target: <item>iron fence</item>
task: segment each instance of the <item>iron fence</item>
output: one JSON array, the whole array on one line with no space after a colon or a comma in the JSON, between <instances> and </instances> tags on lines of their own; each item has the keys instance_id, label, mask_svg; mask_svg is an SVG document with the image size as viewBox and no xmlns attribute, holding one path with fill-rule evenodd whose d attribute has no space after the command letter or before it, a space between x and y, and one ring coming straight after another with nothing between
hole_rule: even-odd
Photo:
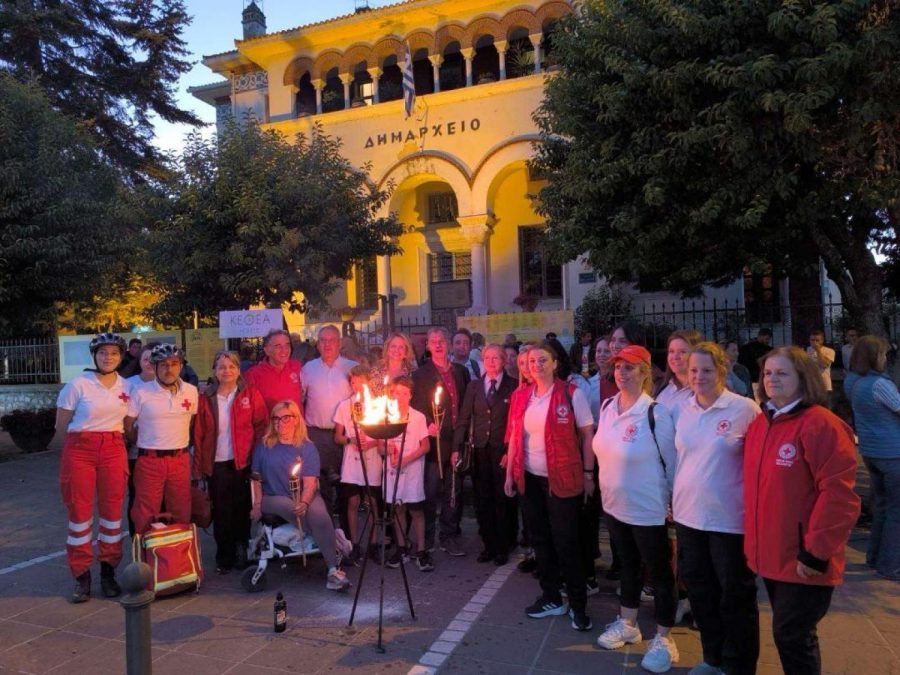
<instances>
[{"instance_id":1,"label":"iron fence","mask_svg":"<svg viewBox=\"0 0 900 675\"><path fill-rule=\"evenodd\" d=\"M0 340L0 384L39 384L58 383L60 379L59 352L58 343L55 338L21 338L23 339Z\"/></svg>"},{"instance_id":2,"label":"iron fence","mask_svg":"<svg viewBox=\"0 0 900 675\"><path fill-rule=\"evenodd\" d=\"M675 330L698 330L707 339L719 342L728 340L743 344L754 339L761 328L772 330L774 345L792 344L795 340L795 328L802 332L817 328L824 330L826 343L842 344L846 331L852 324L841 303L835 302L829 297L828 302L815 306L792 306L788 304L754 309L750 313L744 306L724 301L683 301L667 303L647 303L636 306L628 314L593 318L581 327L591 330L594 335L607 334L612 327L625 322L631 322L643 328L648 346L662 348L669 334ZM896 345L900 336L900 305L893 304L883 307L883 318L886 331L892 343ZM805 343L806 336L801 334L796 339Z\"/></svg>"}]
</instances>

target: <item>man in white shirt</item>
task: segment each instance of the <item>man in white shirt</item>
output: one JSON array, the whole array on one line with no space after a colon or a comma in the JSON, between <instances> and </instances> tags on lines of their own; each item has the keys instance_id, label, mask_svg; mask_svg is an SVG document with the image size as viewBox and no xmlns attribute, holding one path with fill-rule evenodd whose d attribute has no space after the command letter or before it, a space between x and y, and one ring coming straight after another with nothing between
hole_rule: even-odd
<instances>
[{"instance_id":1,"label":"man in white shirt","mask_svg":"<svg viewBox=\"0 0 900 675\"><path fill-rule=\"evenodd\" d=\"M164 496L167 511L171 513L176 523L189 523L191 515L190 476L190 427L198 406L198 391L196 387L181 380L180 375L184 360L183 352L172 344L165 343L155 346L150 355L156 371L156 379L133 390L124 424L126 437L132 441L137 440L138 456L135 466L135 501L131 514L137 533L144 534L160 510Z\"/></svg>"},{"instance_id":2,"label":"man in white shirt","mask_svg":"<svg viewBox=\"0 0 900 675\"><path fill-rule=\"evenodd\" d=\"M806 351L818 366L820 370L827 394L829 408L833 406L832 395L832 388L831 367L835 359L835 350L824 345L825 336L823 330L813 330L809 336L809 345Z\"/></svg>"},{"instance_id":3,"label":"man in white shirt","mask_svg":"<svg viewBox=\"0 0 900 675\"><path fill-rule=\"evenodd\" d=\"M336 507L340 507L341 526L347 533L349 529L339 492L343 448L334 441L334 416L338 405L352 394L349 382L349 371L358 363L340 356L341 338L340 330L329 324L319 330L316 344L320 357L307 362L302 369L302 380L305 399L304 414L310 439L318 450L320 459L320 490L330 514L334 514Z\"/></svg>"}]
</instances>

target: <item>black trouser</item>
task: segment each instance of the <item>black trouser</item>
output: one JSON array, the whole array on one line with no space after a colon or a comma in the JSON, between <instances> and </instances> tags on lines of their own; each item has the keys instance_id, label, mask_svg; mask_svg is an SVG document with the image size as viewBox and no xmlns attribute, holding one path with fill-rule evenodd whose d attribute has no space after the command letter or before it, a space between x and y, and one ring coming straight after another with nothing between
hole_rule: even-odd
<instances>
[{"instance_id":1,"label":"black trouser","mask_svg":"<svg viewBox=\"0 0 900 675\"><path fill-rule=\"evenodd\" d=\"M593 579L596 575L595 560L600 553L599 549L600 503L600 496L596 471L593 476L594 487L594 494L583 503L580 521L580 533L582 566L584 575L588 579Z\"/></svg>"},{"instance_id":2,"label":"black trouser","mask_svg":"<svg viewBox=\"0 0 900 675\"><path fill-rule=\"evenodd\" d=\"M437 519L438 504L440 505L439 538L441 543L456 536L461 517L462 507L462 476L456 476L456 497L455 506L451 507L450 503L452 480L451 467L448 454L443 464L443 481L439 474L437 462L433 461L426 461L424 477L425 497L425 545L427 550L433 545ZM442 451L448 446L442 444Z\"/></svg>"},{"instance_id":3,"label":"black trouser","mask_svg":"<svg viewBox=\"0 0 900 675\"><path fill-rule=\"evenodd\" d=\"M340 478L343 455L343 448L334 442L334 430L310 426L308 430L309 438L317 448L320 459L320 480L319 491L326 505L329 515L333 516L338 512L340 525L345 533L349 532L345 504L341 490Z\"/></svg>"},{"instance_id":4,"label":"black trouser","mask_svg":"<svg viewBox=\"0 0 900 675\"><path fill-rule=\"evenodd\" d=\"M830 586L819 586L778 581L763 578L773 612L773 635L785 675L818 675L821 671L821 659L816 626L828 611L834 588Z\"/></svg>"},{"instance_id":5,"label":"black trouser","mask_svg":"<svg viewBox=\"0 0 900 675\"><path fill-rule=\"evenodd\" d=\"M493 555L506 555L515 546L515 542L509 539L510 531L516 529L518 515L516 509L515 501L505 495L504 489L506 470L500 467L500 462L505 453L503 446L498 447L488 446L474 450L473 473L473 481L476 515L479 527L479 533L486 551Z\"/></svg>"},{"instance_id":6,"label":"black trouser","mask_svg":"<svg viewBox=\"0 0 900 675\"><path fill-rule=\"evenodd\" d=\"M251 502L249 482L249 467L239 470L235 468L234 460L214 462L213 472L209 480L209 487L213 518L214 536L217 545L216 556L216 566L229 567L234 565L237 546L246 547L250 532L250 516Z\"/></svg>"},{"instance_id":7,"label":"black trouser","mask_svg":"<svg viewBox=\"0 0 900 675\"><path fill-rule=\"evenodd\" d=\"M556 497L549 492L549 479L525 472L525 492L522 498L523 509L535 553L539 579L544 601L561 602L560 589L561 576L565 580L570 606L574 611L585 611L587 600L579 537L579 523L584 493L571 497Z\"/></svg>"},{"instance_id":8,"label":"black trouser","mask_svg":"<svg viewBox=\"0 0 900 675\"><path fill-rule=\"evenodd\" d=\"M666 525L652 526L641 526L625 524L606 512L605 516L611 540L617 548L620 562L621 606L630 609L639 609L642 585L642 563L647 569L654 587L655 618L658 625L664 627L674 627L677 601L674 575L671 564L671 554Z\"/></svg>"},{"instance_id":9,"label":"black trouser","mask_svg":"<svg viewBox=\"0 0 900 675\"><path fill-rule=\"evenodd\" d=\"M730 675L755 674L759 651L759 618L755 575L747 566L743 550L744 540L743 535L698 530L676 523L678 548L678 570L687 590L693 616L700 630L704 661L723 670Z\"/></svg>"}]
</instances>

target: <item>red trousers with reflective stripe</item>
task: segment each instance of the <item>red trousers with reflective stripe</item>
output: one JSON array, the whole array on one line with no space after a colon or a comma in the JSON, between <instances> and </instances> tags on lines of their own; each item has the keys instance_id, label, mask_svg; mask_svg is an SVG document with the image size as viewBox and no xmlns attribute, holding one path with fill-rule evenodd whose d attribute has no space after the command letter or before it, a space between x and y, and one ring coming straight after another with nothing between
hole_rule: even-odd
<instances>
[{"instance_id":1,"label":"red trousers with reflective stripe","mask_svg":"<svg viewBox=\"0 0 900 675\"><path fill-rule=\"evenodd\" d=\"M166 511L172 514L175 523L191 523L190 471L191 455L186 450L175 456L139 456L136 462L134 472L135 500L131 515L137 533L143 534L147 531L154 518L159 514L163 499L165 498Z\"/></svg>"},{"instance_id":2,"label":"red trousers with reflective stripe","mask_svg":"<svg viewBox=\"0 0 900 675\"><path fill-rule=\"evenodd\" d=\"M94 558L91 542L95 496L100 524L98 538L100 561L116 567L122 558L121 527L123 504L126 492L128 470L127 457L122 432L71 432L66 435L60 465L60 484L63 501L68 511L69 524L66 550L70 569L75 577L89 570Z\"/></svg>"}]
</instances>

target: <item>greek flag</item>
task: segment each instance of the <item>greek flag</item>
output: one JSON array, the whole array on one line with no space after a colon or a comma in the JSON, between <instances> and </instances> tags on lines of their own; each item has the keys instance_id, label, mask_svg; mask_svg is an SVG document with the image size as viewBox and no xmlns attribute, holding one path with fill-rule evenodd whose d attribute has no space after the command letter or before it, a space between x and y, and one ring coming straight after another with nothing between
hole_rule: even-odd
<instances>
[{"instance_id":1,"label":"greek flag","mask_svg":"<svg viewBox=\"0 0 900 675\"><path fill-rule=\"evenodd\" d=\"M405 116L407 119L412 115L415 104L415 85L412 61L408 42L405 47L405 61L402 73L402 85L404 102Z\"/></svg>"}]
</instances>

